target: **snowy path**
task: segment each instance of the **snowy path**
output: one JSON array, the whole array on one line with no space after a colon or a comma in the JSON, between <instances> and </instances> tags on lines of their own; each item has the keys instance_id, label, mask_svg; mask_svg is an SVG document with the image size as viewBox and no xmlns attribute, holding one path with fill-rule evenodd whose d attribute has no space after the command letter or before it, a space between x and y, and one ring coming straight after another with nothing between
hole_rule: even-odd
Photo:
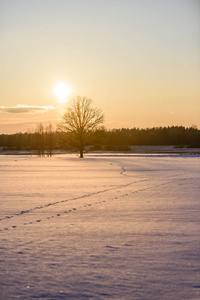
<instances>
[{"instance_id":1,"label":"snowy path","mask_svg":"<svg viewBox=\"0 0 200 300\"><path fill-rule=\"evenodd\" d=\"M196 299L200 298L200 235L199 230L200 212L199 157L159 156L144 155L139 157L135 156L96 156L92 154L81 160L72 155L48 158L13 156L0 156L0 200L1 272L0 295L2 299Z\"/></svg>"}]
</instances>

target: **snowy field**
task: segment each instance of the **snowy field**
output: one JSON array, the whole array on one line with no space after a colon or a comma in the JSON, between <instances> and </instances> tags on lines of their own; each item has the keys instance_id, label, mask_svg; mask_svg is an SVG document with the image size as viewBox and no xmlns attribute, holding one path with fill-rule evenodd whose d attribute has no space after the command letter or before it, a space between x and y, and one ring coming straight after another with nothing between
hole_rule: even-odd
<instances>
[{"instance_id":1,"label":"snowy field","mask_svg":"<svg viewBox=\"0 0 200 300\"><path fill-rule=\"evenodd\" d=\"M0 155L0 259L1 263L0 276L0 300L18 299L148 299L155 300L200 299L200 157L196 155L181 156L177 155L153 154L128 155L118 154L87 154L83 160L74 155L60 155L50 158L46 157L11 155Z\"/></svg>"}]
</instances>

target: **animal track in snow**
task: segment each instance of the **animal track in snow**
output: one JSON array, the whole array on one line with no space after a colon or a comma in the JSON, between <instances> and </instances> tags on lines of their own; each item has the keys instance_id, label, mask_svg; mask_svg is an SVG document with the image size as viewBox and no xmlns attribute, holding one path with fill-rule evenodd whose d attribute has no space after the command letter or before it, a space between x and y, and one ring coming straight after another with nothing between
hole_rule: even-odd
<instances>
[{"instance_id":1,"label":"animal track in snow","mask_svg":"<svg viewBox=\"0 0 200 300\"><path fill-rule=\"evenodd\" d=\"M129 195L144 191L161 186L167 185L175 181L173 180L166 182L150 186L140 189L124 193L125 194L118 195L118 197L114 196L113 196L108 200L111 201L116 200L120 198L129 196ZM72 208L64 211L51 216L46 217L45 219L48 220L52 218L59 217L77 210L76 206ZM103 201L99 201L91 203L85 204L78 209L85 208L89 207L103 203L107 202L107 200L101 200ZM19 228L19 226L10 224L12 225L10 227L6 227L0 230L0 231L4 231L6 230ZM34 221L26 223L23 223L24 226L42 222L42 219L39 219ZM16 214L22 216L26 213L31 211L34 209L30 209L30 210L23 211L19 214ZM130 186L133 182L116 188L114 189L121 189L119 188ZM105 189L104 191L100 191L95 193L89 194L90 195L88 196L99 194L103 192L105 192ZM37 206L36 209L40 209L50 205L50 204L42 206ZM72 199L72 201L75 199L79 199L87 197L88 195L85 195L82 197ZM9 219L14 216L7 216L3 219ZM137 183L144 181L148 181L146 180L141 180L136 182ZM61 203L64 201L58 201L55 203ZM71 200L66 200L63 202L69 201Z\"/></svg>"},{"instance_id":2,"label":"animal track in snow","mask_svg":"<svg viewBox=\"0 0 200 300\"><path fill-rule=\"evenodd\" d=\"M25 214L38 210L51 206L72 201L80 200L80 199L89 197L103 193L110 191L111 191L124 188L131 185L135 183L137 183L142 182L147 180L141 180L139 181L133 182L119 186L110 188L103 190L102 190L88 194L82 195L84 196L77 197L70 199L68 199L60 201L53 202L46 204L42 206L38 206L31 208L27 210L24 210L11 216L6 216L0 219L0 221L4 221L3 220L12 218L24 215Z\"/></svg>"}]
</instances>

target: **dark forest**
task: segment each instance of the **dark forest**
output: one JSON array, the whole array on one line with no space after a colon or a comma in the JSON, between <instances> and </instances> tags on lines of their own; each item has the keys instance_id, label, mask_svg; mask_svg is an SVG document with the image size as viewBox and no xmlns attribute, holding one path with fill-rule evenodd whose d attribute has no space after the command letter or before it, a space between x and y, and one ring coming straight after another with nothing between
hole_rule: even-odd
<instances>
[{"instance_id":1,"label":"dark forest","mask_svg":"<svg viewBox=\"0 0 200 300\"><path fill-rule=\"evenodd\" d=\"M142 129L136 128L129 129L125 128L119 129L107 130L103 128L96 130L92 138L88 144L90 150L124 151L128 151L130 150L129 146L140 145L173 145L182 147L184 146L198 148L200 147L200 131L195 125L188 128L181 126L173 126L171 127L159 127ZM2 151L22 150L29 151L37 151L37 153L51 153L55 150L76 150L76 144L71 143L70 136L66 133L56 131L52 131L51 126L46 128L41 124L34 133L25 132L27 133L3 134L0 135L0 146Z\"/></svg>"}]
</instances>

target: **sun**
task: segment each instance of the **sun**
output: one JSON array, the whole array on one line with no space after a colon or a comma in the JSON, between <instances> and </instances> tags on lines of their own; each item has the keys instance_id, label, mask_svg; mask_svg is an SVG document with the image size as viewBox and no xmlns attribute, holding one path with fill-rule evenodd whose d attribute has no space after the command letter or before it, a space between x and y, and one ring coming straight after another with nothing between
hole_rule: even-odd
<instances>
[{"instance_id":1,"label":"sun","mask_svg":"<svg viewBox=\"0 0 200 300\"><path fill-rule=\"evenodd\" d=\"M56 84L54 88L54 93L56 97L57 98L59 103L64 103L66 102L68 97L71 93L72 90L70 86L64 82L60 82Z\"/></svg>"}]
</instances>

